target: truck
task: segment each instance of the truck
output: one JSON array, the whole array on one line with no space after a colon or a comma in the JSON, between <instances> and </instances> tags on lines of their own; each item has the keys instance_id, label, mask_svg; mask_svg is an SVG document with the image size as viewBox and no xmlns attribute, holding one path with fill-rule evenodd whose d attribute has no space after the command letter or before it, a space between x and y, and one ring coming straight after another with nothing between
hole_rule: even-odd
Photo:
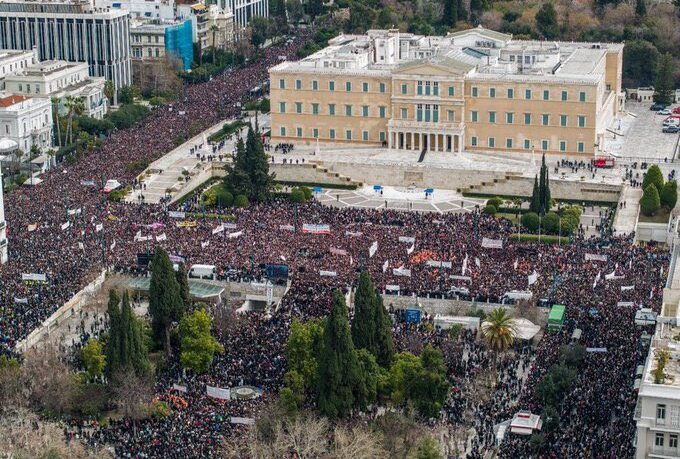
<instances>
[{"instance_id":1,"label":"truck","mask_svg":"<svg viewBox=\"0 0 680 459\"><path fill-rule=\"evenodd\" d=\"M216 280L216 267L213 265L195 264L189 269L188 276L190 278Z\"/></svg>"},{"instance_id":2,"label":"truck","mask_svg":"<svg viewBox=\"0 0 680 459\"><path fill-rule=\"evenodd\" d=\"M554 304L552 307L548 317L548 331L559 331L563 326L566 307L565 305L558 304Z\"/></svg>"},{"instance_id":3,"label":"truck","mask_svg":"<svg viewBox=\"0 0 680 459\"><path fill-rule=\"evenodd\" d=\"M599 168L613 168L615 165L615 159L610 157L596 157L591 160L591 163L594 167Z\"/></svg>"}]
</instances>

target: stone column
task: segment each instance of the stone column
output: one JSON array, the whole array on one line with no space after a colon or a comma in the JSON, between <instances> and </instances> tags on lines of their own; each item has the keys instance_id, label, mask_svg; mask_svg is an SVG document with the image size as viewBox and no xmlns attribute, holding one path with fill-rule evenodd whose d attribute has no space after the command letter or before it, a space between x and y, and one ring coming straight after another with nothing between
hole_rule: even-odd
<instances>
[{"instance_id":1,"label":"stone column","mask_svg":"<svg viewBox=\"0 0 680 459\"><path fill-rule=\"evenodd\" d=\"M435 133L434 136L434 151L437 152L439 151L439 134Z\"/></svg>"}]
</instances>

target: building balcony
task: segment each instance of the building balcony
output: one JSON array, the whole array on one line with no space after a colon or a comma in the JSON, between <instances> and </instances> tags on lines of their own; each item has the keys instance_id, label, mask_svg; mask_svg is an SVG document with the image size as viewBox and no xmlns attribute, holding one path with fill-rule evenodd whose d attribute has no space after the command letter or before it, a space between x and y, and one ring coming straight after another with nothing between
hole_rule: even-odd
<instances>
[{"instance_id":1,"label":"building balcony","mask_svg":"<svg viewBox=\"0 0 680 459\"><path fill-rule=\"evenodd\" d=\"M0 249L6 248L8 244L7 239L0 239Z\"/></svg>"},{"instance_id":2,"label":"building balcony","mask_svg":"<svg viewBox=\"0 0 680 459\"><path fill-rule=\"evenodd\" d=\"M404 129L416 131L426 131L442 133L453 131L464 131L465 127L465 123L461 122L452 122L446 121L430 122L410 120L392 119L388 123L388 129Z\"/></svg>"},{"instance_id":3,"label":"building balcony","mask_svg":"<svg viewBox=\"0 0 680 459\"><path fill-rule=\"evenodd\" d=\"M651 457L664 459L668 458L668 459L680 457L680 449L676 447L677 448L663 447L651 446L647 448L648 457Z\"/></svg>"}]
</instances>

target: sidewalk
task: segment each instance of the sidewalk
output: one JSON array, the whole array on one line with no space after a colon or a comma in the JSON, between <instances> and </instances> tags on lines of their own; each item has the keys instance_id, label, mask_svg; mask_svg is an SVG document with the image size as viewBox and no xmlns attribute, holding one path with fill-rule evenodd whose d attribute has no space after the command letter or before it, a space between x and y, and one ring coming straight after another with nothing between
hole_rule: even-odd
<instances>
[{"instance_id":1,"label":"sidewalk","mask_svg":"<svg viewBox=\"0 0 680 459\"><path fill-rule=\"evenodd\" d=\"M613 225L614 233L616 235L630 234L635 231L639 210L639 201L642 195L642 190L638 188L633 188L627 185L625 185L619 198L619 204L625 202L625 208L618 207L616 213Z\"/></svg>"}]
</instances>

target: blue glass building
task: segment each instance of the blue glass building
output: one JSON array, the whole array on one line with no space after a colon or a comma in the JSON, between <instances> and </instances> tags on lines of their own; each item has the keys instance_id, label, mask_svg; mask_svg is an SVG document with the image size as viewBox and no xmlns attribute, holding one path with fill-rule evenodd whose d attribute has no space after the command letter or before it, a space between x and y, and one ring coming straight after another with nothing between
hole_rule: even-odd
<instances>
[{"instance_id":1,"label":"blue glass building","mask_svg":"<svg viewBox=\"0 0 680 459\"><path fill-rule=\"evenodd\" d=\"M192 26L191 21L187 19L179 24L173 25L165 28L165 45L167 55L172 54L182 60L184 70L190 69L193 59L193 43Z\"/></svg>"}]
</instances>

